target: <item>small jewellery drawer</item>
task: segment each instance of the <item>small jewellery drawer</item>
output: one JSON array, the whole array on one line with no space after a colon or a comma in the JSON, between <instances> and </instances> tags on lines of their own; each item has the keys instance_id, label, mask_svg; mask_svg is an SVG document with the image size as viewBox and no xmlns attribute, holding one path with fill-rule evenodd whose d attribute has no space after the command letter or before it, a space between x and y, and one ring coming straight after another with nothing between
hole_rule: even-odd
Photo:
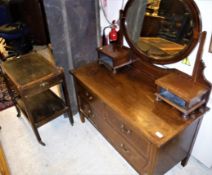
<instances>
[{"instance_id":1,"label":"small jewellery drawer","mask_svg":"<svg viewBox=\"0 0 212 175\"><path fill-rule=\"evenodd\" d=\"M129 142L138 150L141 154L147 158L148 158L150 151L151 144L140 134L136 133L130 126L123 121L122 121L120 116L110 108L109 107L105 107L107 108L106 112L105 117L107 121L111 126L112 127L120 134Z\"/></svg>"},{"instance_id":2,"label":"small jewellery drawer","mask_svg":"<svg viewBox=\"0 0 212 175\"><path fill-rule=\"evenodd\" d=\"M24 85L26 86L21 87L21 92L27 97L32 96L41 92L48 89L53 86L58 84L62 83L63 79L62 81L62 74L60 75L55 76L57 77L53 76L52 78L48 78L47 80L45 79L38 81L33 82L30 84Z\"/></svg>"}]
</instances>

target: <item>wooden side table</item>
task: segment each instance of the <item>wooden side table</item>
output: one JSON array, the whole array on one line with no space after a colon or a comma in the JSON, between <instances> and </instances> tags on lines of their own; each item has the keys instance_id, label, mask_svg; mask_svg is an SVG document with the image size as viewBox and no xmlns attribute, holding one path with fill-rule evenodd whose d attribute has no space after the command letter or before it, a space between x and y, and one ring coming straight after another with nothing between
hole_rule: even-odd
<instances>
[{"instance_id":1,"label":"wooden side table","mask_svg":"<svg viewBox=\"0 0 212 175\"><path fill-rule=\"evenodd\" d=\"M40 55L36 53L32 53L25 55L20 58L16 58L12 60L8 61L2 63L1 67L10 93L12 97L18 113L17 116L20 117L20 109L29 121L39 143L45 145L40 136L38 132L37 128L65 113L67 113L69 117L70 122L73 126L73 118L70 103L68 96L68 92L63 69L52 64ZM59 97L49 89L52 87L56 85L61 85L64 97L63 99Z\"/></svg>"}]
</instances>

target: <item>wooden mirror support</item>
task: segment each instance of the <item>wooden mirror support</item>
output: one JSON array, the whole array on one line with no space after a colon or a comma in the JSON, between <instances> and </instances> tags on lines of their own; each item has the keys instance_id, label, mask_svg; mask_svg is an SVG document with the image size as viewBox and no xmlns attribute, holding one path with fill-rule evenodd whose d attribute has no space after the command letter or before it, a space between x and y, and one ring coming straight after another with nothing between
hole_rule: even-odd
<instances>
[{"instance_id":1,"label":"wooden mirror support","mask_svg":"<svg viewBox=\"0 0 212 175\"><path fill-rule=\"evenodd\" d=\"M196 117L195 114L200 113L204 114L208 109L206 106L210 92L211 88L211 84L205 79L203 72L205 67L203 62L202 59L203 50L206 36L206 32L202 32L201 38L197 55L195 65L194 67L192 76L185 75L181 73L173 73L163 77L156 80L156 85L158 86L156 96L158 101L162 100L174 107L183 113L183 118L187 119L189 117Z\"/></svg>"},{"instance_id":2,"label":"wooden mirror support","mask_svg":"<svg viewBox=\"0 0 212 175\"><path fill-rule=\"evenodd\" d=\"M212 53L212 34L211 37L209 48L209 52Z\"/></svg>"}]
</instances>

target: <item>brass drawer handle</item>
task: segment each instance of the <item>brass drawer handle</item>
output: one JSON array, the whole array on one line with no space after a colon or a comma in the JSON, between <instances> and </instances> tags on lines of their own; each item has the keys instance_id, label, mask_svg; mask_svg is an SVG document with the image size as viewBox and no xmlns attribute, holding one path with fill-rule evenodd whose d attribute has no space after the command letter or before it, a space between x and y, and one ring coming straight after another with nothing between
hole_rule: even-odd
<instances>
[{"instance_id":1,"label":"brass drawer handle","mask_svg":"<svg viewBox=\"0 0 212 175\"><path fill-rule=\"evenodd\" d=\"M128 152L130 151L126 148L124 144L120 144L120 146L124 152Z\"/></svg>"},{"instance_id":2,"label":"brass drawer handle","mask_svg":"<svg viewBox=\"0 0 212 175\"><path fill-rule=\"evenodd\" d=\"M88 110L88 114L92 114L92 111L90 110Z\"/></svg>"},{"instance_id":3,"label":"brass drawer handle","mask_svg":"<svg viewBox=\"0 0 212 175\"><path fill-rule=\"evenodd\" d=\"M89 92L85 92L85 96L89 98L87 99L91 101L92 99L93 101L93 96L91 96Z\"/></svg>"},{"instance_id":4,"label":"brass drawer handle","mask_svg":"<svg viewBox=\"0 0 212 175\"><path fill-rule=\"evenodd\" d=\"M90 101L94 99L93 98L92 96L88 96L90 97L88 98Z\"/></svg>"},{"instance_id":5,"label":"brass drawer handle","mask_svg":"<svg viewBox=\"0 0 212 175\"><path fill-rule=\"evenodd\" d=\"M44 87L48 85L48 82L42 82L40 85L40 87Z\"/></svg>"},{"instance_id":6,"label":"brass drawer handle","mask_svg":"<svg viewBox=\"0 0 212 175\"><path fill-rule=\"evenodd\" d=\"M132 134L131 133L131 130L127 129L123 123L121 126L121 130L122 132L127 134L128 135Z\"/></svg>"}]
</instances>

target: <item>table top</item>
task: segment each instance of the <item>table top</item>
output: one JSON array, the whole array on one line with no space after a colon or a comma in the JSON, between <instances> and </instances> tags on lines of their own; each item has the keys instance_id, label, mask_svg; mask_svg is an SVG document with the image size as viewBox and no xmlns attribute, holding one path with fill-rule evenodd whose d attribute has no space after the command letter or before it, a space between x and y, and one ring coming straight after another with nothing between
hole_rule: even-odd
<instances>
[{"instance_id":1,"label":"table top","mask_svg":"<svg viewBox=\"0 0 212 175\"><path fill-rule=\"evenodd\" d=\"M73 71L74 76L96 95L100 98L115 111L120 114L123 118L138 130L144 134L150 141L160 147L160 146L164 144L182 131L192 123L196 119L189 119L185 121L181 116L181 113L173 108L169 105L165 103L157 102L155 98L156 87L149 84L148 78L145 78L145 74L134 68L128 69L115 75L102 66L95 63L85 66ZM162 138L158 138L156 134L154 134L160 132L163 136Z\"/></svg>"},{"instance_id":2,"label":"table top","mask_svg":"<svg viewBox=\"0 0 212 175\"><path fill-rule=\"evenodd\" d=\"M53 75L58 73L58 68L51 63L39 54L35 52L21 56L20 58L16 58L2 63L1 67L3 71L13 82L15 84L18 86L22 86L32 82L36 80L42 79L44 77Z\"/></svg>"}]
</instances>

